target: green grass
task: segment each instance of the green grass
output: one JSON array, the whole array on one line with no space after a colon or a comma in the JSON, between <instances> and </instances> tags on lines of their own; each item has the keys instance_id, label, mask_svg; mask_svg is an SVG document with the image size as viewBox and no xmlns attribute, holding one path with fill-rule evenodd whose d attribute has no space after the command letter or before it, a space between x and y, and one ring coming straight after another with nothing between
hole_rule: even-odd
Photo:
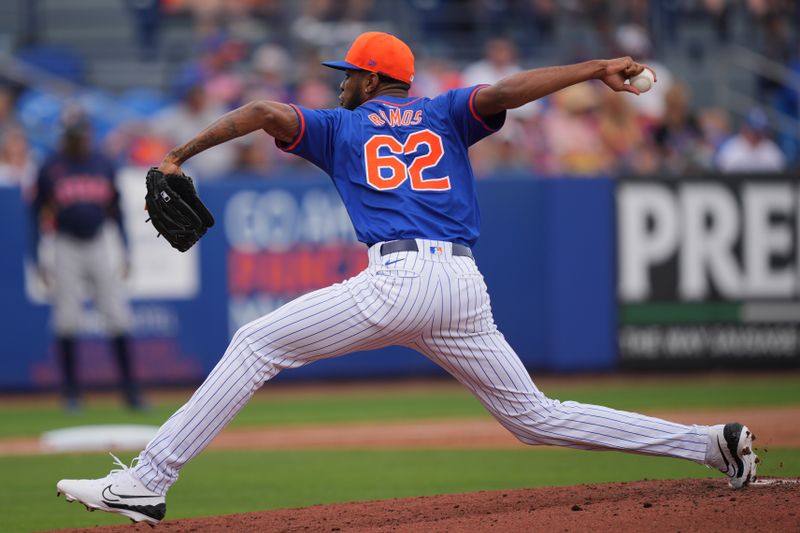
<instances>
[{"instance_id":1,"label":"green grass","mask_svg":"<svg viewBox=\"0 0 800 533\"><path fill-rule=\"evenodd\" d=\"M200 455L181 472L181 480L169 495L169 518L219 514L337 502L483 490L657 478L709 477L715 473L686 461L613 453L594 453L569 450L531 449L520 450L297 451L232 452L212 451ZM256 395L231 425L245 427L303 424L478 417L487 416L483 408L464 390L448 386L411 389L396 388L354 391L346 389L284 394ZM550 397L600 404L623 409L639 410L800 405L800 375L792 373L781 376L733 376L685 379L673 376L661 380L645 379L626 384L602 379L577 384L543 380L543 389ZM124 519L99 513L87 514L79 504L68 505L55 497L54 482L63 477L92 477L104 475L112 465L109 456L101 454L0 457L0 516L0 531L31 531L54 528L126 523ZM181 403L176 400L160 402L148 413L129 413L114 403L92 402L81 416L66 416L56 405L11 403L4 405L0 396L0 437L37 435L47 429L84 424L107 423L161 424ZM760 473L764 475L800 476L800 450L770 449Z\"/></svg>"},{"instance_id":2,"label":"green grass","mask_svg":"<svg viewBox=\"0 0 800 533\"><path fill-rule=\"evenodd\" d=\"M181 479L169 494L168 518L222 514L327 503L472 491L632 480L716 476L712 471L686 461L615 453L599 453L554 449L532 449L528 450L402 451L209 452L200 456L182 471ZM0 485L0 531L17 532L69 527L89 527L106 524L125 524L128 520L97 512L89 514L77 503L69 504L55 497L55 482L62 477L87 477L103 475L111 465L108 455L0 457L0 471L9 482ZM800 450L770 449L760 471L761 475L800 476Z\"/></svg>"},{"instance_id":3,"label":"green grass","mask_svg":"<svg viewBox=\"0 0 800 533\"><path fill-rule=\"evenodd\" d=\"M230 427L244 427L327 423L407 420L442 418L464 418L488 416L480 404L464 390L447 386L438 391L434 389L408 390L389 388L384 391L346 391L316 392L307 396L286 396L256 395L232 423ZM660 381L647 380L631 384L557 385L542 388L548 396L562 400L573 400L629 410L712 408L719 407L800 405L800 375L794 373L783 376L759 377L738 376L706 379L682 379L670 377ZM35 436L46 430L77 425L111 423L161 424L181 403L175 401L157 404L154 409L146 413L134 413L126 411L116 403L90 403L81 415L67 416L57 405L3 405L0 396L0 437Z\"/></svg>"}]
</instances>

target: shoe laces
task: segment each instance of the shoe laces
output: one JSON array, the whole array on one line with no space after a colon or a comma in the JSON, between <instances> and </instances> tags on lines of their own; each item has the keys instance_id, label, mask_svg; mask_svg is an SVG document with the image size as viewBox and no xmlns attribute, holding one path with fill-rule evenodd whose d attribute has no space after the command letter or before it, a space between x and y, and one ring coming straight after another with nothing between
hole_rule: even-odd
<instances>
[{"instance_id":1,"label":"shoe laces","mask_svg":"<svg viewBox=\"0 0 800 533\"><path fill-rule=\"evenodd\" d=\"M121 468L115 468L110 471L109 476L116 476L120 474L126 473L130 473L129 470L133 468L138 461L138 456L132 459L130 465L127 465L123 462L116 456L113 453L109 452L109 454L114 460L114 464L118 465Z\"/></svg>"}]
</instances>

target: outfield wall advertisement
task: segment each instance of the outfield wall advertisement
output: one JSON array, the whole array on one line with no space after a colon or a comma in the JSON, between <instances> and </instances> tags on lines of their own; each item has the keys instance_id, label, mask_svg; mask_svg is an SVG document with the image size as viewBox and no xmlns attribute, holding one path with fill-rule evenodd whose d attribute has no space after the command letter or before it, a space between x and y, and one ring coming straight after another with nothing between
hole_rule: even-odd
<instances>
[{"instance_id":1,"label":"outfield wall advertisement","mask_svg":"<svg viewBox=\"0 0 800 533\"><path fill-rule=\"evenodd\" d=\"M619 181L617 188L618 286L619 308L619 356L622 367L680 367L797 365L800 355L800 271L798 266L800 229L797 208L800 201L800 180L794 177L756 176L637 179Z\"/></svg>"},{"instance_id":2,"label":"outfield wall advertisement","mask_svg":"<svg viewBox=\"0 0 800 533\"><path fill-rule=\"evenodd\" d=\"M229 332L231 336L240 326L276 309L288 301L313 290L333 284L357 274L366 267L367 260L364 246L357 242L353 228L343 205L333 189L307 188L291 191L283 188L257 189L245 188L234 191L227 200L222 214L224 234L227 247L226 260L229 319Z\"/></svg>"},{"instance_id":3,"label":"outfield wall advertisement","mask_svg":"<svg viewBox=\"0 0 800 533\"><path fill-rule=\"evenodd\" d=\"M320 176L286 176L269 180L239 179L235 176L213 183L199 183L200 193L218 222L186 255L173 250L145 220L142 177L147 169L124 169L119 177L130 244L131 275L126 282L134 310L133 333L136 374L147 384L197 383L215 366L236 329L298 296L357 274L367 263L366 247L357 241L345 209L330 181ZM614 368L616 357L614 273L614 183L611 179L579 180L541 180L498 177L478 183L483 222L482 237L474 251L491 293L495 321L531 371L593 371ZM6 230L0 236L0 390L54 389L60 381L50 324L49 295L26 257L29 215L20 190L0 187L0 221ZM324 361L282 373L277 379L312 379L419 376L445 373L424 357L405 348L390 348ZM79 377L83 384L96 387L111 387L118 381L100 315L87 301L81 316Z\"/></svg>"},{"instance_id":4,"label":"outfield wall advertisement","mask_svg":"<svg viewBox=\"0 0 800 533\"><path fill-rule=\"evenodd\" d=\"M496 324L531 371L595 371L622 368L680 368L792 366L800 365L800 219L800 179L786 176L702 176L690 179L524 179L500 176L478 183L483 235L475 248L476 259L489 287ZM126 281L133 303L136 371L147 383L196 383L217 363L235 329L300 295L359 273L366 263L365 247L357 241L343 206L329 180L316 176L286 176L275 180L230 179L201 185L200 193L217 219L217 225L188 254L180 254L155 237L142 209L142 169L125 169L120 178L131 249L132 276ZM0 357L0 390L53 389L59 380L49 323L48 295L25 258L29 214L19 189L0 188L0 220L7 231L0 233ZM443 373L433 363L408 349L392 348L317 363L279 375L279 379L309 379L416 376ZM116 381L115 367L102 337L103 327L98 313L88 304L82 314L81 380L89 385L110 386Z\"/></svg>"}]
</instances>

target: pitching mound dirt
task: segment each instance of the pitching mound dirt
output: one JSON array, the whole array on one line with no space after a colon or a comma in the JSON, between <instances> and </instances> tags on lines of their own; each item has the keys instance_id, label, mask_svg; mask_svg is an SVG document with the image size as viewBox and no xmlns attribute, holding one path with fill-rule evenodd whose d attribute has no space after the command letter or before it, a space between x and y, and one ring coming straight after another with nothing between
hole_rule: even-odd
<instances>
[{"instance_id":1,"label":"pitching mound dirt","mask_svg":"<svg viewBox=\"0 0 800 533\"><path fill-rule=\"evenodd\" d=\"M746 531L750 533L800 530L800 480L777 480L736 491L729 489L723 479L702 480L646 481L625 483L486 492L316 506L312 507L162 522L156 529L158 533L243 531L262 532L314 532L373 533L377 532L460 533L483 531L511 532L520 531L583 532L587 531L718 532ZM153 531L142 524L96 528L91 531L128 533Z\"/></svg>"}]
</instances>

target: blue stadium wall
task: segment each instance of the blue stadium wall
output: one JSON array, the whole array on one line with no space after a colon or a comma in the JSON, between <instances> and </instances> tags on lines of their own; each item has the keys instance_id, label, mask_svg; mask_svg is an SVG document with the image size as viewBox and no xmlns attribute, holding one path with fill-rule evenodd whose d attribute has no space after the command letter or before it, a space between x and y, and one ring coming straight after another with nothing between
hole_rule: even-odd
<instances>
[{"instance_id":1,"label":"blue stadium wall","mask_svg":"<svg viewBox=\"0 0 800 533\"><path fill-rule=\"evenodd\" d=\"M219 359L237 325L309 289L345 278L364 266L364 246L354 241L331 183L321 178L251 181L233 178L203 186L202 195L219 222L202 241L197 254L198 291L189 298L134 298L133 305L137 318L134 334L138 373L149 383L192 383L202 379ZM531 371L571 372L611 370L617 366L616 326L614 181L607 179L577 180L543 180L498 176L478 183L483 229L475 254L488 286L497 325ZM49 327L49 306L29 299L24 268L29 219L18 189L0 189L0 272L0 390L53 389L58 383L56 356ZM403 348L389 348L327 360L283 373L277 379L311 379L422 376L443 373L423 356ZM115 381L115 372L102 337L89 332L83 337L81 372L89 385L108 386ZM335 213L336 227L313 217ZM260 234L248 217L260 217ZM165 246L160 253L178 254ZM287 219L286 209L295 209Z\"/></svg>"}]
</instances>

